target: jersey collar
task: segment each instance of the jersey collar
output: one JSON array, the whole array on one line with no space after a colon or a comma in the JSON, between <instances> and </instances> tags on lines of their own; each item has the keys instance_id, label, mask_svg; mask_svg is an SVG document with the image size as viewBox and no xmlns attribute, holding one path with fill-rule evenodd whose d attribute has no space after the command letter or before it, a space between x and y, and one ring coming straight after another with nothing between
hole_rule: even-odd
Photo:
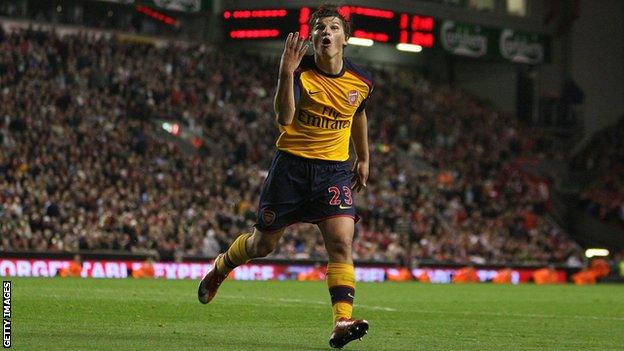
<instances>
[{"instance_id":1,"label":"jersey collar","mask_svg":"<svg viewBox=\"0 0 624 351\"><path fill-rule=\"evenodd\" d=\"M316 61L314 61L314 65L315 71L324 76L332 78L338 78L343 76L346 70L346 63L344 57L343 59L343 64L341 70L338 74L331 74L323 71L316 65Z\"/></svg>"}]
</instances>

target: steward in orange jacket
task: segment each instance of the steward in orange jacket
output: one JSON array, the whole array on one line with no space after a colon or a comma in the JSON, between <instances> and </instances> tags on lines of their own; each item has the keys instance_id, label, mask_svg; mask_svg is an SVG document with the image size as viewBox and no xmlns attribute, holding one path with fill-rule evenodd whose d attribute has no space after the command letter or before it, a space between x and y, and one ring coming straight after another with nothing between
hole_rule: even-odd
<instances>
[{"instance_id":1,"label":"steward in orange jacket","mask_svg":"<svg viewBox=\"0 0 624 351\"><path fill-rule=\"evenodd\" d=\"M480 280L478 276L474 267L469 266L463 268L459 270L453 278L453 283L476 283L480 282Z\"/></svg>"},{"instance_id":2,"label":"steward in orange jacket","mask_svg":"<svg viewBox=\"0 0 624 351\"><path fill-rule=\"evenodd\" d=\"M512 282L512 270L508 268L504 268L506 269L502 269L497 272L497 276L494 278L492 282L498 284L511 284Z\"/></svg>"},{"instance_id":3,"label":"steward in orange jacket","mask_svg":"<svg viewBox=\"0 0 624 351\"><path fill-rule=\"evenodd\" d=\"M59 275L62 277L79 277L81 276L82 268L82 260L80 255L75 255L73 260L68 267L64 268L63 268L59 271Z\"/></svg>"},{"instance_id":4,"label":"steward in orange jacket","mask_svg":"<svg viewBox=\"0 0 624 351\"><path fill-rule=\"evenodd\" d=\"M536 270L533 275L533 277L535 284L541 285L546 284L556 284L559 282L558 279L558 275L556 271L552 268L541 268L543 269Z\"/></svg>"}]
</instances>

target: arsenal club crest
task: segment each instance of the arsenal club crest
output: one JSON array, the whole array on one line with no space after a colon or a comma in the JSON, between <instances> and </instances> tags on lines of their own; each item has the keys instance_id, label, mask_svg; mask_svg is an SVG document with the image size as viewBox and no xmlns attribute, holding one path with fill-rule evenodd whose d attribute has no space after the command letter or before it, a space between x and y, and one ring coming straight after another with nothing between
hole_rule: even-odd
<instances>
[{"instance_id":1,"label":"arsenal club crest","mask_svg":"<svg viewBox=\"0 0 624 351\"><path fill-rule=\"evenodd\" d=\"M265 208L262 214L262 218L264 222L265 225L270 225L274 222L276 217L276 213L273 211Z\"/></svg>"},{"instance_id":2,"label":"arsenal club crest","mask_svg":"<svg viewBox=\"0 0 624 351\"><path fill-rule=\"evenodd\" d=\"M355 90L350 90L347 95L348 101L351 106L355 105L358 99L358 92Z\"/></svg>"}]
</instances>

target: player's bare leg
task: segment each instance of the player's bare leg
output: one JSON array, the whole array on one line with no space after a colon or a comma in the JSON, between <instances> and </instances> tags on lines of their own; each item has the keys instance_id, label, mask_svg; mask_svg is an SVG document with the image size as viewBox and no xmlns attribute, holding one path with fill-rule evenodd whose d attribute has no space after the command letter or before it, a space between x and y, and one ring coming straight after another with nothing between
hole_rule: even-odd
<instances>
[{"instance_id":1,"label":"player's bare leg","mask_svg":"<svg viewBox=\"0 0 624 351\"><path fill-rule=\"evenodd\" d=\"M213 266L200 282L198 288L198 300L203 304L209 303L215 296L220 285L226 278L228 274L238 266L244 264L253 258L264 257L271 253L275 248L283 234L284 229L269 233L264 233L254 228L253 234L246 233L239 236L231 245L227 251L216 258Z\"/></svg>"},{"instance_id":2,"label":"player's bare leg","mask_svg":"<svg viewBox=\"0 0 624 351\"><path fill-rule=\"evenodd\" d=\"M350 217L333 217L318 224L322 233L329 259L327 270L327 281L332 303L334 328L329 341L330 346L334 348L341 348L348 343L363 336L367 333L369 326L368 321L352 319L353 300L355 293L355 275L352 258L352 243L354 231L354 220Z\"/></svg>"}]
</instances>

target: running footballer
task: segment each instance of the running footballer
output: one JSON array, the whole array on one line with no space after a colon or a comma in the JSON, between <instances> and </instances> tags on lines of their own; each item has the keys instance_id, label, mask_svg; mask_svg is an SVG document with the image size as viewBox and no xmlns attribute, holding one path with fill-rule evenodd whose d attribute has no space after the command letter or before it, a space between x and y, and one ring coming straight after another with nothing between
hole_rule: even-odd
<instances>
[{"instance_id":1,"label":"running footballer","mask_svg":"<svg viewBox=\"0 0 624 351\"><path fill-rule=\"evenodd\" d=\"M298 222L316 223L322 234L329 259L326 274L333 312L333 330L329 342L331 347L340 348L367 333L370 324L365 320L351 318L355 293L355 276L352 258L352 243L356 218L352 189L358 192L365 188L369 172L369 160L366 103L373 89L371 76L343 57L349 34L349 24L334 5L322 5L310 18L311 38L300 38L298 33L288 35L280 62L278 83L274 103L275 117L281 134L276 143L277 149L260 197L257 219L253 233L242 234L234 241L226 252L218 256L213 267L200 282L198 290L199 302L206 304L213 299L220 285L232 270L254 258L266 256L273 251L288 225ZM349 147L352 140L357 158L353 166L349 161ZM313 56L305 56L310 43L315 51Z\"/></svg>"}]
</instances>

